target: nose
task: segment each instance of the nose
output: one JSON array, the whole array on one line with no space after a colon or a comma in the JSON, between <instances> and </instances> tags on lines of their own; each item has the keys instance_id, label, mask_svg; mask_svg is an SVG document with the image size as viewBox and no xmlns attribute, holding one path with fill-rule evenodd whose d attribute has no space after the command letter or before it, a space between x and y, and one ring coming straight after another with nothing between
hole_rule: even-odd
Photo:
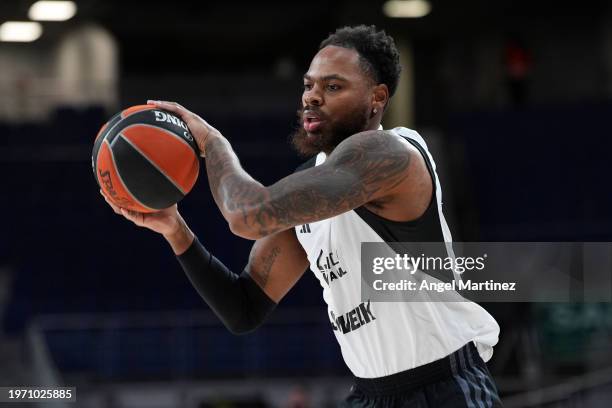
<instances>
[{"instance_id":1,"label":"nose","mask_svg":"<svg viewBox=\"0 0 612 408\"><path fill-rule=\"evenodd\" d=\"M316 86L313 86L310 90L304 91L303 96L303 102L304 106L321 106L323 103L323 99L321 95L318 91Z\"/></svg>"}]
</instances>

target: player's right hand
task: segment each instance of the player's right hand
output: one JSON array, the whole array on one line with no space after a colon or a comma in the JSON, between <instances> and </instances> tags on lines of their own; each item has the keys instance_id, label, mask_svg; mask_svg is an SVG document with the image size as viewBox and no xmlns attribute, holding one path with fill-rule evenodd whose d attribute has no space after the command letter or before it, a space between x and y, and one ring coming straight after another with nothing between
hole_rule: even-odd
<instances>
[{"instance_id":1,"label":"player's right hand","mask_svg":"<svg viewBox=\"0 0 612 408\"><path fill-rule=\"evenodd\" d=\"M165 236L169 236L175 233L180 229L182 220L178 210L177 204L165 209L152 213L142 213L119 207L106 196L102 190L99 190L101 194L116 214L121 215L135 224L140 227L144 227L161 234Z\"/></svg>"}]
</instances>

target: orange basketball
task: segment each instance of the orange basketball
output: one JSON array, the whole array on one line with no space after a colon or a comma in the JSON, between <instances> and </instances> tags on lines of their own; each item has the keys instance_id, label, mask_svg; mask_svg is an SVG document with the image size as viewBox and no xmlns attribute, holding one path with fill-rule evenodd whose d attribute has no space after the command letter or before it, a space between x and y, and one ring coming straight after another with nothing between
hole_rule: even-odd
<instances>
[{"instance_id":1,"label":"orange basketball","mask_svg":"<svg viewBox=\"0 0 612 408\"><path fill-rule=\"evenodd\" d=\"M92 155L92 168L98 184L112 201L121 207L141 212L154 212L171 206L181 200L193 187L199 174L199 149L185 123L175 115L151 105L137 105L124 110L112 117L100 130L95 140Z\"/></svg>"}]
</instances>

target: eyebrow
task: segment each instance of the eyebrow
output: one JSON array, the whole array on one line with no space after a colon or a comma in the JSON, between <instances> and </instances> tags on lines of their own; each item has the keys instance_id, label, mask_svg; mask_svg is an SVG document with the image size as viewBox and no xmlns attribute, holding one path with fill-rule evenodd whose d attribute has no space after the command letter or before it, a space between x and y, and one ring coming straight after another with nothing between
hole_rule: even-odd
<instances>
[{"instance_id":1,"label":"eyebrow","mask_svg":"<svg viewBox=\"0 0 612 408\"><path fill-rule=\"evenodd\" d=\"M348 81L346 78L337 74L330 74L332 75L327 75L320 78L321 80L326 81L333 80ZM314 78L307 74L306 73L303 77L304 79L309 80L314 80L312 79Z\"/></svg>"}]
</instances>

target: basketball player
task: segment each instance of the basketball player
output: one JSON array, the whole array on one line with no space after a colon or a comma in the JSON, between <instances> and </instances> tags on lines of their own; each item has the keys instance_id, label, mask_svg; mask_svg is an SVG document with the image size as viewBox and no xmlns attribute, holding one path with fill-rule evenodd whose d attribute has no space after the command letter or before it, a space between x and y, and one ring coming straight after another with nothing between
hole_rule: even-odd
<instances>
[{"instance_id":1,"label":"basketball player","mask_svg":"<svg viewBox=\"0 0 612 408\"><path fill-rule=\"evenodd\" d=\"M244 171L228 140L206 121L176 103L149 101L176 114L186 122L206 160L208 179L214 199L234 234L255 240L247 267L240 275L231 272L204 248L174 206L158 213L144 214L110 206L136 224L164 235L195 288L229 329L236 334L256 329L309 267L321 282L331 322L345 361L355 376L355 384L342 407L500 407L501 403L485 362L490 359L500 331L496 322L485 310L473 302L362 302L360 295L360 243L388 241L452 242L442 211L440 185L425 141L415 131L404 128L382 130L381 120L400 76L399 56L392 38L373 26L342 27L323 41L305 76L299 129L293 136L293 143L300 153L314 156L291 175L266 188Z\"/></svg>"}]
</instances>

